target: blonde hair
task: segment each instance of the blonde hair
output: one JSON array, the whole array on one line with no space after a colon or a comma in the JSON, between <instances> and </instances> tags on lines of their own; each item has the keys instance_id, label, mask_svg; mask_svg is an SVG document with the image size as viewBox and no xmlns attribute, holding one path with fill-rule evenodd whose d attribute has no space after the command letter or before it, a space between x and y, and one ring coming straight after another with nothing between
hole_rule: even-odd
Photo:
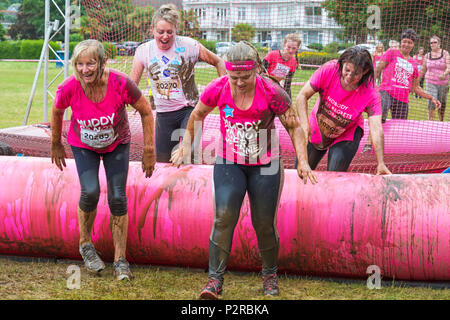
<instances>
[{"instance_id":1,"label":"blonde hair","mask_svg":"<svg viewBox=\"0 0 450 320\"><path fill-rule=\"evenodd\" d=\"M434 39L437 40L438 44L442 43L441 42L441 40L438 36L434 35L430 38L430 40Z\"/></svg>"},{"instance_id":2,"label":"blonde hair","mask_svg":"<svg viewBox=\"0 0 450 320\"><path fill-rule=\"evenodd\" d=\"M292 33L287 35L286 36L283 42L283 48L286 45L287 41L292 41L297 43L299 48L302 42L300 36L296 33Z\"/></svg>"},{"instance_id":3,"label":"blonde hair","mask_svg":"<svg viewBox=\"0 0 450 320\"><path fill-rule=\"evenodd\" d=\"M81 78L79 73L77 70L76 65L81 54L86 54L92 56L98 64L98 70L103 71L102 69L105 67L105 62L106 56L104 48L101 42L97 40L93 39L88 39L90 40L85 40L80 42L75 46L71 60L72 60L72 65L74 72L75 77L79 80ZM100 76L100 73L97 75Z\"/></svg>"},{"instance_id":4,"label":"blonde hair","mask_svg":"<svg viewBox=\"0 0 450 320\"><path fill-rule=\"evenodd\" d=\"M158 22L163 19L164 20L170 23L175 26L176 29L178 29L180 19L180 15L178 11L176 6L173 4L165 4L167 5L162 5L154 14L152 18L152 22L150 26L155 27Z\"/></svg>"}]
</instances>

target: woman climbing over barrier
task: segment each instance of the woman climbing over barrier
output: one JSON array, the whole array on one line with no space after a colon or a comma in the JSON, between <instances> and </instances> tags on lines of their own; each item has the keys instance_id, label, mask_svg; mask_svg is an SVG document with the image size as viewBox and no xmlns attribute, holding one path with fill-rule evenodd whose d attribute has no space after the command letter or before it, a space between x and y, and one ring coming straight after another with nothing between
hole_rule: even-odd
<instances>
[{"instance_id":1,"label":"woman climbing over barrier","mask_svg":"<svg viewBox=\"0 0 450 320\"><path fill-rule=\"evenodd\" d=\"M280 157L274 119L277 115L291 137L299 163L297 170L299 177L306 183L308 179L314 184L318 180L309 167L306 154L306 142L289 97L282 87L270 79L260 75L261 60L257 51L253 46L245 42L240 42L228 50L226 57L227 75L213 81L206 87L189 119L186 133L181 148L175 151L171 159L172 163L178 166L185 160L190 160L191 144L195 133L196 122L200 122L217 106L220 112L221 148L217 153L213 176L214 183L215 217L209 243L209 280L201 292L201 298L210 299L217 299L222 292L225 270L231 250L233 234L238 220L244 196L248 191L251 207L252 224L255 229L262 260L263 291L265 295L277 295L279 291L277 278L279 241L276 226L276 213L283 183L283 165Z\"/></svg>"}]
</instances>

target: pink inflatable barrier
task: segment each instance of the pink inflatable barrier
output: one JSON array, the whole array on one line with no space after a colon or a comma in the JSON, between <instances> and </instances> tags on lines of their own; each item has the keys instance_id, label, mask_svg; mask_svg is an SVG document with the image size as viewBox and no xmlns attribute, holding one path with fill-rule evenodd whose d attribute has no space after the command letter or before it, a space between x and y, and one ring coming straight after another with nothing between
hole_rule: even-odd
<instances>
[{"instance_id":1,"label":"pink inflatable barrier","mask_svg":"<svg viewBox=\"0 0 450 320\"><path fill-rule=\"evenodd\" d=\"M450 196L449 192L450 174L373 176L365 174L317 172L319 183L315 185L301 183L294 169L285 170L285 181L279 207L277 224L280 236L279 268L281 272L304 275L367 278L366 269L372 265L380 266L382 277L403 280L450 281ZM208 264L208 240L213 219L212 184L212 165L184 166L178 169L171 166L158 164L152 178L145 179L139 162L131 162L127 190L130 222L127 253L129 261L138 264L154 264L206 268ZM76 209L79 196L79 183L74 161L69 159L67 168L61 173L48 158L2 157L0 159L0 254L79 259L78 246L79 235ZM228 270L260 271L261 262L258 254L256 238L251 224L249 203L246 197L241 210L241 216L235 231ZM100 172L101 193L93 235L93 241L105 260L112 261L113 255L112 237L109 228L109 210L107 202L105 178L103 168Z\"/></svg>"}]
</instances>

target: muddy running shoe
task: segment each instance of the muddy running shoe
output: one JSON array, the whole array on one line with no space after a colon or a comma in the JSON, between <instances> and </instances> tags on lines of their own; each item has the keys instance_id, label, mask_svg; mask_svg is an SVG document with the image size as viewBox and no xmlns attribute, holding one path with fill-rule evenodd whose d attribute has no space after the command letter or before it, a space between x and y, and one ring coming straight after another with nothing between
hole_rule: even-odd
<instances>
[{"instance_id":1,"label":"muddy running shoe","mask_svg":"<svg viewBox=\"0 0 450 320\"><path fill-rule=\"evenodd\" d=\"M119 258L119 260L113 264L114 266L114 276L115 276L117 280L121 281L123 280L128 281L132 279L133 277L129 267L129 264L125 258Z\"/></svg>"},{"instance_id":2,"label":"muddy running shoe","mask_svg":"<svg viewBox=\"0 0 450 320\"><path fill-rule=\"evenodd\" d=\"M101 271L105 268L105 265L99 256L93 244L92 243L88 243L83 246L80 245L79 248L80 253L85 263L85 265L88 270L89 271L93 272L97 272L97 273Z\"/></svg>"},{"instance_id":3,"label":"muddy running shoe","mask_svg":"<svg viewBox=\"0 0 450 320\"><path fill-rule=\"evenodd\" d=\"M279 291L277 275L275 274L269 274L271 275L263 276L263 285L264 295L266 296L270 296L279 295Z\"/></svg>"},{"instance_id":4,"label":"muddy running shoe","mask_svg":"<svg viewBox=\"0 0 450 320\"><path fill-rule=\"evenodd\" d=\"M207 284L205 286L202 290L200 297L202 299L217 300L218 296L222 294L222 290L223 280L222 281L218 279L210 277Z\"/></svg>"}]
</instances>

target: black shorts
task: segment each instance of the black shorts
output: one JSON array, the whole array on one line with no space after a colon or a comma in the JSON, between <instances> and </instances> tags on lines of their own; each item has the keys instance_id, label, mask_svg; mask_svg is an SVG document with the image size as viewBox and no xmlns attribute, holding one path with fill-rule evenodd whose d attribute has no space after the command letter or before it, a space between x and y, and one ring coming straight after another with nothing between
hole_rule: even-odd
<instances>
[{"instance_id":1,"label":"black shorts","mask_svg":"<svg viewBox=\"0 0 450 320\"><path fill-rule=\"evenodd\" d=\"M163 162L167 163L170 162L171 154L173 150L178 144L183 136L190 116L194 108L190 106L188 106L179 110L168 112L158 112L156 116L155 129L155 138L156 158L157 162Z\"/></svg>"}]
</instances>

